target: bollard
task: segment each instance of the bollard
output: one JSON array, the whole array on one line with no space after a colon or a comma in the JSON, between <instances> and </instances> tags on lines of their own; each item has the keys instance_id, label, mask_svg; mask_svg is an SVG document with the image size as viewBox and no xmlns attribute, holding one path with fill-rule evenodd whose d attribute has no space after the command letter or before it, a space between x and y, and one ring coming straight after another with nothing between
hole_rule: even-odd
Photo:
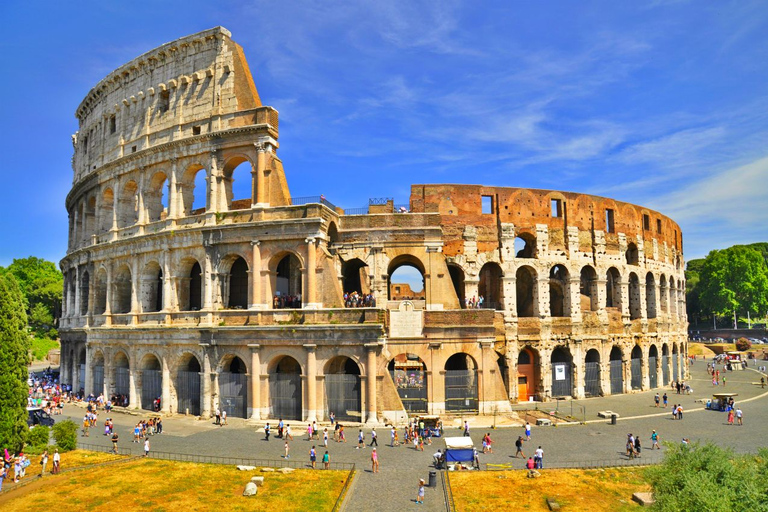
<instances>
[{"instance_id":1,"label":"bollard","mask_svg":"<svg viewBox=\"0 0 768 512\"><path fill-rule=\"evenodd\" d=\"M617 416L616 414L612 414L611 417L611 425L616 425L617 423Z\"/></svg>"}]
</instances>

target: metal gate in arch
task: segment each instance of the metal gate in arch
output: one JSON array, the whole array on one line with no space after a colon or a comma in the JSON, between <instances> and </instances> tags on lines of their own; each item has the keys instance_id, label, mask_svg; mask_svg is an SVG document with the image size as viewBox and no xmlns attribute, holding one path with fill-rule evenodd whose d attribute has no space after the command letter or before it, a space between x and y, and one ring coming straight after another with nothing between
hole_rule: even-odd
<instances>
[{"instance_id":1,"label":"metal gate in arch","mask_svg":"<svg viewBox=\"0 0 768 512\"><path fill-rule=\"evenodd\" d=\"M218 378L220 399L219 401L221 409L227 412L228 417L246 418L247 410L247 375L244 373L221 372Z\"/></svg>"},{"instance_id":2,"label":"metal gate in arch","mask_svg":"<svg viewBox=\"0 0 768 512\"><path fill-rule=\"evenodd\" d=\"M657 364L657 358L652 356L648 358L649 372L649 377L650 387L654 388L658 387Z\"/></svg>"},{"instance_id":3,"label":"metal gate in arch","mask_svg":"<svg viewBox=\"0 0 768 512\"><path fill-rule=\"evenodd\" d=\"M673 381L678 381L679 379L678 358L678 354L673 354L672 360L673 376Z\"/></svg>"},{"instance_id":4,"label":"metal gate in arch","mask_svg":"<svg viewBox=\"0 0 768 512\"><path fill-rule=\"evenodd\" d=\"M200 415L200 391L201 379L200 372L180 371L177 373L176 388L178 400L177 407L179 413L184 414L188 410L190 415Z\"/></svg>"},{"instance_id":5,"label":"metal gate in arch","mask_svg":"<svg viewBox=\"0 0 768 512\"><path fill-rule=\"evenodd\" d=\"M362 422L361 385L361 379L359 375L349 374L325 374L325 387L328 413L333 412L336 418L343 421Z\"/></svg>"},{"instance_id":6,"label":"metal gate in arch","mask_svg":"<svg viewBox=\"0 0 768 512\"><path fill-rule=\"evenodd\" d=\"M277 373L269 376L270 401L272 410L272 417L294 420L302 420L302 396L301 375L290 373Z\"/></svg>"},{"instance_id":7,"label":"metal gate in arch","mask_svg":"<svg viewBox=\"0 0 768 512\"><path fill-rule=\"evenodd\" d=\"M428 396L427 377L426 372L419 370L393 370L390 374L400 397L405 410L409 413L426 413L428 410Z\"/></svg>"},{"instance_id":8,"label":"metal gate in arch","mask_svg":"<svg viewBox=\"0 0 768 512\"><path fill-rule=\"evenodd\" d=\"M600 362L585 362L585 394L589 396L599 396L601 392L600 377Z\"/></svg>"},{"instance_id":9,"label":"metal gate in arch","mask_svg":"<svg viewBox=\"0 0 768 512\"><path fill-rule=\"evenodd\" d=\"M153 410L153 404L155 399L161 397L162 391L162 370L142 370L142 382L141 405L142 409L149 410Z\"/></svg>"},{"instance_id":10,"label":"metal gate in arch","mask_svg":"<svg viewBox=\"0 0 768 512\"><path fill-rule=\"evenodd\" d=\"M552 363L552 396L555 397L572 396L572 372L570 363L561 362L559 363Z\"/></svg>"},{"instance_id":11,"label":"metal gate in arch","mask_svg":"<svg viewBox=\"0 0 768 512\"><path fill-rule=\"evenodd\" d=\"M633 390L638 390L642 388L642 375L641 371L642 367L642 363L641 359L637 358L631 358L631 386Z\"/></svg>"},{"instance_id":12,"label":"metal gate in arch","mask_svg":"<svg viewBox=\"0 0 768 512\"><path fill-rule=\"evenodd\" d=\"M663 386L667 386L669 383L669 355L662 355L662 372Z\"/></svg>"},{"instance_id":13,"label":"metal gate in arch","mask_svg":"<svg viewBox=\"0 0 768 512\"><path fill-rule=\"evenodd\" d=\"M104 365L97 365L93 367L93 394L97 396L104 392Z\"/></svg>"},{"instance_id":14,"label":"metal gate in arch","mask_svg":"<svg viewBox=\"0 0 768 512\"><path fill-rule=\"evenodd\" d=\"M623 393L623 365L622 360L610 360L610 372L611 394L619 394Z\"/></svg>"},{"instance_id":15,"label":"metal gate in arch","mask_svg":"<svg viewBox=\"0 0 768 512\"><path fill-rule=\"evenodd\" d=\"M130 395L130 372L129 368L121 367L117 367L115 370L115 390L116 394L121 395Z\"/></svg>"},{"instance_id":16,"label":"metal gate in arch","mask_svg":"<svg viewBox=\"0 0 768 512\"><path fill-rule=\"evenodd\" d=\"M445 370L445 389L446 411L470 411L474 412L478 411L478 393L477 370Z\"/></svg>"}]
</instances>

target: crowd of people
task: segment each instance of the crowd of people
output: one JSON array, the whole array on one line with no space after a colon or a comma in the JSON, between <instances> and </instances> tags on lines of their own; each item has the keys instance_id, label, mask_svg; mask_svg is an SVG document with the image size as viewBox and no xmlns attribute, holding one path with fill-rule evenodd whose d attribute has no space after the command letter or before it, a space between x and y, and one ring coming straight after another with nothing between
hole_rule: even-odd
<instances>
[{"instance_id":1,"label":"crowd of people","mask_svg":"<svg viewBox=\"0 0 768 512\"><path fill-rule=\"evenodd\" d=\"M275 294L273 298L273 309L301 309L302 307L301 294L293 295L289 295Z\"/></svg>"},{"instance_id":2,"label":"crowd of people","mask_svg":"<svg viewBox=\"0 0 768 512\"><path fill-rule=\"evenodd\" d=\"M464 301L466 309L478 309L483 308L484 301L485 301L484 297L481 294L477 299L474 295L472 298L466 297Z\"/></svg>"},{"instance_id":3,"label":"crowd of people","mask_svg":"<svg viewBox=\"0 0 768 512\"><path fill-rule=\"evenodd\" d=\"M346 308L373 307L376 307L376 299L374 293L372 292L365 294L361 294L356 291L350 292L345 292L343 296L344 304Z\"/></svg>"}]
</instances>

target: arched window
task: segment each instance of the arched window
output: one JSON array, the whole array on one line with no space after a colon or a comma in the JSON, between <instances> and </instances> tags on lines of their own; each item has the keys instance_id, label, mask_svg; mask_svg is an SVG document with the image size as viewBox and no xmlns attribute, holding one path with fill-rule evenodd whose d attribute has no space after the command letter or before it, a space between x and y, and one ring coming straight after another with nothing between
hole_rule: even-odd
<instances>
[{"instance_id":1,"label":"arched window","mask_svg":"<svg viewBox=\"0 0 768 512\"><path fill-rule=\"evenodd\" d=\"M450 262L448 265L449 274L461 309L466 307L465 296L465 277L463 269L458 265Z\"/></svg>"},{"instance_id":2,"label":"arched window","mask_svg":"<svg viewBox=\"0 0 768 512\"><path fill-rule=\"evenodd\" d=\"M656 295L656 291L655 280L653 275L650 271L646 276L646 286L645 290L646 294L646 302L647 318L651 319L656 318L657 314Z\"/></svg>"},{"instance_id":3,"label":"arched window","mask_svg":"<svg viewBox=\"0 0 768 512\"><path fill-rule=\"evenodd\" d=\"M599 307L597 273L593 267L588 265L581 268L580 279L580 290L581 302L580 307L582 311L597 311Z\"/></svg>"},{"instance_id":4,"label":"arched window","mask_svg":"<svg viewBox=\"0 0 768 512\"><path fill-rule=\"evenodd\" d=\"M568 306L569 304L567 291L568 289L568 270L562 265L555 265L550 270L549 282L550 316L555 317L560 317L569 316Z\"/></svg>"},{"instance_id":5,"label":"arched window","mask_svg":"<svg viewBox=\"0 0 768 512\"><path fill-rule=\"evenodd\" d=\"M237 157L232 159L225 164L223 171L223 178L227 203L227 211L238 210L250 208L252 204L254 195L253 185L252 166L251 162L246 159L241 157Z\"/></svg>"},{"instance_id":6,"label":"arched window","mask_svg":"<svg viewBox=\"0 0 768 512\"><path fill-rule=\"evenodd\" d=\"M503 293L502 280L503 274L501 268L497 263L489 262L482 266L479 276L479 281L478 292L480 296L478 302L482 296L482 302L481 307L499 310L503 310Z\"/></svg>"},{"instance_id":7,"label":"arched window","mask_svg":"<svg viewBox=\"0 0 768 512\"><path fill-rule=\"evenodd\" d=\"M299 259L293 254L287 254L280 259L276 267L275 295L273 299L273 306L275 309L286 308L301 308L302 304L302 286L301 265Z\"/></svg>"},{"instance_id":8,"label":"arched window","mask_svg":"<svg viewBox=\"0 0 768 512\"><path fill-rule=\"evenodd\" d=\"M143 312L157 312L163 310L163 275L162 270L157 262L150 262L145 268L141 278L141 303Z\"/></svg>"},{"instance_id":9,"label":"arched window","mask_svg":"<svg viewBox=\"0 0 768 512\"><path fill-rule=\"evenodd\" d=\"M150 223L165 219L168 213L168 206L167 177L165 173L161 172L156 172L149 181L149 186L144 195L145 197L144 201Z\"/></svg>"},{"instance_id":10,"label":"arched window","mask_svg":"<svg viewBox=\"0 0 768 512\"><path fill-rule=\"evenodd\" d=\"M229 285L228 308L238 308L247 309L248 305L248 268L247 264L243 258L239 256L232 265L229 275Z\"/></svg>"},{"instance_id":11,"label":"arched window","mask_svg":"<svg viewBox=\"0 0 768 512\"><path fill-rule=\"evenodd\" d=\"M514 244L515 258L536 258L536 239L532 234L526 233L520 233L515 239Z\"/></svg>"},{"instance_id":12,"label":"arched window","mask_svg":"<svg viewBox=\"0 0 768 512\"><path fill-rule=\"evenodd\" d=\"M632 320L642 318L641 306L640 289L639 280L636 274L634 273L630 273L629 284L629 299L630 319Z\"/></svg>"},{"instance_id":13,"label":"arched window","mask_svg":"<svg viewBox=\"0 0 768 512\"><path fill-rule=\"evenodd\" d=\"M635 243L630 242L627 247L626 253L625 253L627 265L639 265L639 256L638 249Z\"/></svg>"},{"instance_id":14,"label":"arched window","mask_svg":"<svg viewBox=\"0 0 768 512\"><path fill-rule=\"evenodd\" d=\"M132 306L132 282L131 271L127 265L123 265L113 274L113 282L112 305L111 310L113 314L123 314L131 312Z\"/></svg>"},{"instance_id":15,"label":"arched window","mask_svg":"<svg viewBox=\"0 0 768 512\"><path fill-rule=\"evenodd\" d=\"M99 232L103 234L108 232L112 227L113 222L114 200L114 195L111 188L107 188L103 192L99 209Z\"/></svg>"},{"instance_id":16,"label":"arched window","mask_svg":"<svg viewBox=\"0 0 768 512\"><path fill-rule=\"evenodd\" d=\"M621 308L621 278L617 269L611 266L606 273L606 307L611 308Z\"/></svg>"},{"instance_id":17,"label":"arched window","mask_svg":"<svg viewBox=\"0 0 768 512\"><path fill-rule=\"evenodd\" d=\"M124 185L119 198L118 227L122 228L131 226L137 223L138 219L138 187L135 181L131 180Z\"/></svg>"},{"instance_id":18,"label":"arched window","mask_svg":"<svg viewBox=\"0 0 768 512\"><path fill-rule=\"evenodd\" d=\"M389 286L388 287L390 300L425 300L426 296L424 282L424 271L420 261L416 257L405 256L397 258L390 263L388 275Z\"/></svg>"},{"instance_id":19,"label":"arched window","mask_svg":"<svg viewBox=\"0 0 768 512\"><path fill-rule=\"evenodd\" d=\"M187 216L199 214L205 212L207 204L207 170L199 165L188 168L184 174L181 181L181 191L183 206L183 215Z\"/></svg>"},{"instance_id":20,"label":"arched window","mask_svg":"<svg viewBox=\"0 0 768 512\"><path fill-rule=\"evenodd\" d=\"M537 306L538 295L536 287L536 271L531 267L525 266L519 268L516 273L516 288L517 310L518 317L532 317L538 315Z\"/></svg>"}]
</instances>

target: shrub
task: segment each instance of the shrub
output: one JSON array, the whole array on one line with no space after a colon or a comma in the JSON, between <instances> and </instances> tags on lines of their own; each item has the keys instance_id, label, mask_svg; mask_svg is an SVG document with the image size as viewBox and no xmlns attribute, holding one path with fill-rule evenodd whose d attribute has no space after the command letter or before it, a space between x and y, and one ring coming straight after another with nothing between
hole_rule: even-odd
<instances>
[{"instance_id":1,"label":"shrub","mask_svg":"<svg viewBox=\"0 0 768 512\"><path fill-rule=\"evenodd\" d=\"M747 339L743 337L741 337L736 341L735 345L737 350L740 351L746 351L750 349L751 347L751 342Z\"/></svg>"},{"instance_id":2,"label":"shrub","mask_svg":"<svg viewBox=\"0 0 768 512\"><path fill-rule=\"evenodd\" d=\"M27 437L27 443L34 451L43 451L48 444L50 436L50 430L49 426L39 425L29 430Z\"/></svg>"},{"instance_id":3,"label":"shrub","mask_svg":"<svg viewBox=\"0 0 768 512\"><path fill-rule=\"evenodd\" d=\"M60 451L65 452L73 450L77 447L77 437L78 425L69 419L61 422L56 423L53 428L53 435L57 446Z\"/></svg>"}]
</instances>

